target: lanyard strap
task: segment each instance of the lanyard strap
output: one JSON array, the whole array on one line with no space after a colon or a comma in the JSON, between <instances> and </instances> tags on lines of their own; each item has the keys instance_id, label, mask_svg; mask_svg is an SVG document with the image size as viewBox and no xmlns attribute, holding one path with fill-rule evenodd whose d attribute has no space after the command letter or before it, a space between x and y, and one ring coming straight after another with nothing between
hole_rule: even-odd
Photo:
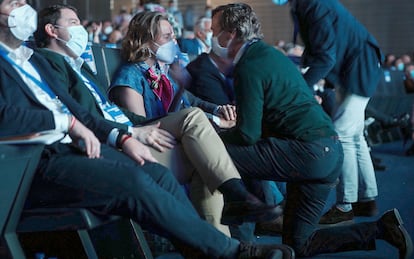
<instances>
[{"instance_id":1,"label":"lanyard strap","mask_svg":"<svg viewBox=\"0 0 414 259\"><path fill-rule=\"evenodd\" d=\"M57 95L55 94L54 93L47 83L39 80L32 75L27 72L6 54L4 50L0 49L0 55L13 66L16 68L27 77L37 85L50 96L51 99L53 99L57 98Z\"/></svg>"},{"instance_id":2,"label":"lanyard strap","mask_svg":"<svg viewBox=\"0 0 414 259\"><path fill-rule=\"evenodd\" d=\"M105 96L106 95L103 95L98 86L91 80L85 76L80 73L79 73L83 80L86 81L85 83L90 85L97 94L101 100L101 103L105 105L109 102L108 101Z\"/></svg>"}]
</instances>

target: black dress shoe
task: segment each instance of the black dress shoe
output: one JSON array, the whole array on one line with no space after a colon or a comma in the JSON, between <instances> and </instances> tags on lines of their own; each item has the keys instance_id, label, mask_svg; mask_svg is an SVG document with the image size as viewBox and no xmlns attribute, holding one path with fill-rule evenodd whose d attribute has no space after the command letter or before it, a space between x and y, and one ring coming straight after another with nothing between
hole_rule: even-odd
<instances>
[{"instance_id":1,"label":"black dress shoe","mask_svg":"<svg viewBox=\"0 0 414 259\"><path fill-rule=\"evenodd\" d=\"M332 208L321 217L319 224L327 226L331 226L344 225L353 223L353 220L354 214L352 210L348 212L343 212L340 210L335 206L332 207Z\"/></svg>"},{"instance_id":2,"label":"black dress shoe","mask_svg":"<svg viewBox=\"0 0 414 259\"><path fill-rule=\"evenodd\" d=\"M255 230L254 234L258 236L262 235L277 236L282 234L283 230L283 215L282 215L271 221L261 222L256 223Z\"/></svg>"},{"instance_id":3,"label":"black dress shoe","mask_svg":"<svg viewBox=\"0 0 414 259\"><path fill-rule=\"evenodd\" d=\"M373 165L375 171L385 171L387 167L386 166L379 163L374 162Z\"/></svg>"},{"instance_id":4,"label":"black dress shoe","mask_svg":"<svg viewBox=\"0 0 414 259\"><path fill-rule=\"evenodd\" d=\"M386 241L395 247L399 249L399 259L407 259L411 258L411 255L413 251L413 246L411 238L406 230L403 225L403 221L397 209L393 209L388 211L384 213L382 217L377 221L378 233L378 238Z\"/></svg>"},{"instance_id":5,"label":"black dress shoe","mask_svg":"<svg viewBox=\"0 0 414 259\"><path fill-rule=\"evenodd\" d=\"M280 206L267 205L252 195L249 195L245 201L239 201L225 202L222 213L221 224L226 225L239 225L245 222L256 222L269 221L274 219L278 217L283 214L283 208Z\"/></svg>"},{"instance_id":6,"label":"black dress shoe","mask_svg":"<svg viewBox=\"0 0 414 259\"><path fill-rule=\"evenodd\" d=\"M353 213L354 211L354 216L356 216L371 217L377 215L378 213L377 205L375 200L371 200L371 201L364 202L360 202L352 203Z\"/></svg>"},{"instance_id":7,"label":"black dress shoe","mask_svg":"<svg viewBox=\"0 0 414 259\"><path fill-rule=\"evenodd\" d=\"M408 156L413 156L414 154L414 144L413 144L409 147L411 148L409 148L405 151L405 155Z\"/></svg>"},{"instance_id":8,"label":"black dress shoe","mask_svg":"<svg viewBox=\"0 0 414 259\"><path fill-rule=\"evenodd\" d=\"M240 242L239 253L238 258L241 259L249 258L254 259L252 258L275 259L295 259L295 253L293 249L287 245L279 244L269 245L271 244L252 244Z\"/></svg>"}]
</instances>

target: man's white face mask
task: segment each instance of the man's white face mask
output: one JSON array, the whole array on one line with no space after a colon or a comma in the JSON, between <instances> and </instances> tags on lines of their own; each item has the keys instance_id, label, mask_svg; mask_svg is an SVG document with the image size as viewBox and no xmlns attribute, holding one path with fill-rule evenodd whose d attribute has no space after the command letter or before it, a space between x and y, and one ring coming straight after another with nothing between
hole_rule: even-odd
<instances>
[{"instance_id":1,"label":"man's white face mask","mask_svg":"<svg viewBox=\"0 0 414 259\"><path fill-rule=\"evenodd\" d=\"M226 47L221 46L218 41L218 37L222 34L223 31L221 31L217 36L213 36L212 39L212 51L218 56L223 58L227 58L228 56L228 47L231 43L231 40L228 42Z\"/></svg>"},{"instance_id":2,"label":"man's white face mask","mask_svg":"<svg viewBox=\"0 0 414 259\"><path fill-rule=\"evenodd\" d=\"M37 29L37 13L30 5L26 4L11 11L8 17L8 26L13 35L18 39L24 41L28 39Z\"/></svg>"},{"instance_id":3,"label":"man's white face mask","mask_svg":"<svg viewBox=\"0 0 414 259\"><path fill-rule=\"evenodd\" d=\"M59 40L65 42L67 47L78 57L82 55L82 54L85 50L87 46L88 40L88 34L84 27L81 25L72 26L66 27L55 25L55 27L59 28L63 28L67 29L70 36L70 40L66 41L60 38L56 38Z\"/></svg>"}]
</instances>

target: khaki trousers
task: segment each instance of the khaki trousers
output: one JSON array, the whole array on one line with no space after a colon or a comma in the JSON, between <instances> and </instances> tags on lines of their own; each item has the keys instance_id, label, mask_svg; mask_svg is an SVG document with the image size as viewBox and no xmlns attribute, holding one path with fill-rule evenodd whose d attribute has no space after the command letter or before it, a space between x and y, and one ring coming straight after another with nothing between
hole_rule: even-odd
<instances>
[{"instance_id":1,"label":"khaki trousers","mask_svg":"<svg viewBox=\"0 0 414 259\"><path fill-rule=\"evenodd\" d=\"M229 179L236 178L240 179L240 176L227 151L224 145L205 115L199 108L188 108L175 113L171 113L167 116L160 119L162 129L169 131L177 140L180 143L173 149L162 152L151 149L152 155L163 165L171 169L180 183L190 185L190 198L194 206L201 216L225 234L230 235L228 227L220 224L221 214L224 203L222 194L215 189Z\"/></svg>"}]
</instances>

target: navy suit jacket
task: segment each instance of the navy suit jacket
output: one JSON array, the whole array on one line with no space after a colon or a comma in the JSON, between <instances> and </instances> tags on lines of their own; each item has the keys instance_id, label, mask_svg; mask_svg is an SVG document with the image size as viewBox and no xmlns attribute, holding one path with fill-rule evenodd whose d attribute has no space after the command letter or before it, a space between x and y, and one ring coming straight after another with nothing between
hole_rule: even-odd
<instances>
[{"instance_id":1,"label":"navy suit jacket","mask_svg":"<svg viewBox=\"0 0 414 259\"><path fill-rule=\"evenodd\" d=\"M211 61L207 53L202 53L193 61L188 64L187 67L188 72L191 74L193 82L188 90L197 96L204 100L220 105L229 104L233 103L234 99L234 94L221 74L218 69Z\"/></svg>"},{"instance_id":2,"label":"navy suit jacket","mask_svg":"<svg viewBox=\"0 0 414 259\"><path fill-rule=\"evenodd\" d=\"M198 38L188 39L184 39L178 39L178 43L181 51L188 54L190 59L190 60L194 60L201 52L202 47L197 39Z\"/></svg>"},{"instance_id":3,"label":"navy suit jacket","mask_svg":"<svg viewBox=\"0 0 414 259\"><path fill-rule=\"evenodd\" d=\"M325 78L333 84L344 88L348 91L355 94L363 96L372 96L375 90L381 75L380 65L382 57L378 44L374 37L367 31L365 27L352 16L338 0L291 0L291 8L293 19L297 21L301 37L305 45L305 50L303 56L303 65L311 67L304 76L306 80L311 87L319 80Z\"/></svg>"},{"instance_id":4,"label":"navy suit jacket","mask_svg":"<svg viewBox=\"0 0 414 259\"><path fill-rule=\"evenodd\" d=\"M27 86L16 71L9 62L0 55L0 137L8 136L21 135L47 130L51 130L56 129L52 112L42 105ZM87 127L92 130L101 142L106 142L108 136L110 132L114 127L102 119L93 116L79 104L64 90L69 87L57 87L64 82L56 80L53 74L53 70L49 63L42 57L38 54L34 53L29 61L37 70L41 77L58 97L68 108L73 115Z\"/></svg>"}]
</instances>

